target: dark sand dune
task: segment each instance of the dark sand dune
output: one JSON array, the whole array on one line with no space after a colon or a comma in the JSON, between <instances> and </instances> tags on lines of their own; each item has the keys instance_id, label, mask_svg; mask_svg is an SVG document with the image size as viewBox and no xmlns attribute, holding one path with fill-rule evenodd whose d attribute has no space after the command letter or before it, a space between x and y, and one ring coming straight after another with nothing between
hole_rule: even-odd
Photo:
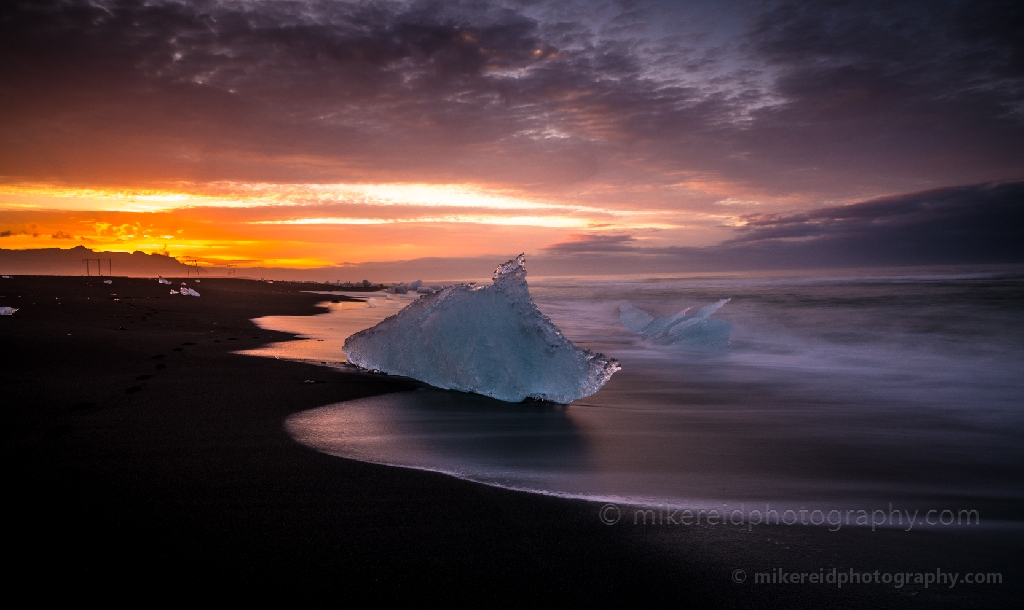
<instances>
[{"instance_id":1,"label":"dark sand dune","mask_svg":"<svg viewBox=\"0 0 1024 610\"><path fill-rule=\"evenodd\" d=\"M633 525L629 513L614 527L601 524L598 505L505 491L434 474L358 463L319 454L290 440L281 424L290 413L343 400L418 387L409 380L231 354L285 336L256 328L248 319L262 315L315 313L320 296L299 293L300 287L239 280L202 280L199 298L169 296L167 287L150 280L117 278L108 287L92 277L17 277L0 281L0 306L20 307L15 316L0 318L0 371L7 488L9 586L13 591L43 579L35 596L118 599L137 589L166 599L300 599L315 597L340 604L363 599L466 602L568 601L578 605L673 602L689 607L1010 607L1021 597L1021 533L1014 529L906 532L784 527ZM755 571L814 571L841 570L1001 572L1002 585L906 586L754 585ZM736 569L746 570L746 583L733 583Z\"/></svg>"}]
</instances>

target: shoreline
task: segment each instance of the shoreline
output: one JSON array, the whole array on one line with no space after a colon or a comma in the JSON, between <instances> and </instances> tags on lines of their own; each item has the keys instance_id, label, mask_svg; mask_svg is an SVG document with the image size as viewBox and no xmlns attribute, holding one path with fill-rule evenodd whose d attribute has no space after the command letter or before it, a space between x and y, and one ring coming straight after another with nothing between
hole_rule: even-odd
<instances>
[{"instance_id":1,"label":"shoreline","mask_svg":"<svg viewBox=\"0 0 1024 610\"><path fill-rule=\"evenodd\" d=\"M45 571L76 595L109 595L126 579L176 594L209 593L288 598L337 598L355 593L411 600L432 596L461 601L558 599L575 603L607 603L611 600L680 602L699 607L901 606L925 602L958 607L990 607L1019 599L1022 573L1021 532L818 530L801 526L773 526L737 531L719 527L606 525L599 518L600 503L503 489L442 474L359 462L319 453L292 440L283 427L287 416L318 406L418 387L412 380L230 353L294 337L257 328L250 319L267 315L310 315L324 296L301 292L306 286L232 279L202 279L199 298L172 296L156 280L114 277L110 286L95 277L17 276L0 281L0 305L20 308L15 317L1 319L5 451L14 468L11 496L20 500L15 512L14 555L22 559L11 582ZM814 572L831 568L921 573L935 570L1001 572L1004 584L954 588L864 586L843 588L734 583L734 570Z\"/></svg>"}]
</instances>

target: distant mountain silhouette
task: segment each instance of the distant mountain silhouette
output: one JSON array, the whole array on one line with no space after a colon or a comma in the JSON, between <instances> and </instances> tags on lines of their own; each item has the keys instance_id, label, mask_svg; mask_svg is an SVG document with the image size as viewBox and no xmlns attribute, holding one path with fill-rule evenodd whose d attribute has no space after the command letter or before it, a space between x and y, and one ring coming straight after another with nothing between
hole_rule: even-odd
<instances>
[{"instance_id":1,"label":"distant mountain silhouette","mask_svg":"<svg viewBox=\"0 0 1024 610\"><path fill-rule=\"evenodd\" d=\"M88 266L88 274L97 275L97 263L95 259L101 259L102 276L108 275L138 277L154 277L158 275L184 276L189 268L175 258L159 254L148 254L138 251L132 253L114 252L97 252L83 246L67 249L52 248L16 250L0 249L0 273L7 275L87 275L86 264L82 259L93 259Z\"/></svg>"}]
</instances>

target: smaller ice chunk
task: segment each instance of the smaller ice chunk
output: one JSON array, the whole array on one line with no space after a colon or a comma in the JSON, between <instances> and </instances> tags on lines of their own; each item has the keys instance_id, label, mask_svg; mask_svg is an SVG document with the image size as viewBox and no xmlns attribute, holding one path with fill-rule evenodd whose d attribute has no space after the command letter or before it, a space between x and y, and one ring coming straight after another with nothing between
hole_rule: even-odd
<instances>
[{"instance_id":1,"label":"smaller ice chunk","mask_svg":"<svg viewBox=\"0 0 1024 610\"><path fill-rule=\"evenodd\" d=\"M396 294L403 295L412 292L419 292L423 284L421 280L417 280L409 284L403 283L394 284L386 289L385 291L390 294Z\"/></svg>"},{"instance_id":2,"label":"smaller ice chunk","mask_svg":"<svg viewBox=\"0 0 1024 610\"><path fill-rule=\"evenodd\" d=\"M168 285L172 284L171 283L170 281L166 279L161 276L158 276L158 283Z\"/></svg>"},{"instance_id":3,"label":"smaller ice chunk","mask_svg":"<svg viewBox=\"0 0 1024 610\"><path fill-rule=\"evenodd\" d=\"M0 307L0 315L9 316L14 314L19 308L14 308L7 306L3 306L5 307Z\"/></svg>"},{"instance_id":4,"label":"smaller ice chunk","mask_svg":"<svg viewBox=\"0 0 1024 610\"><path fill-rule=\"evenodd\" d=\"M692 315L688 315L689 307L670 317L656 318L627 302L620 305L620 320L629 331L640 336L644 339L660 345L674 345L682 347L699 349L723 348L728 346L732 325L724 320L710 318L710 316L731 300L724 299L705 307Z\"/></svg>"},{"instance_id":5,"label":"smaller ice chunk","mask_svg":"<svg viewBox=\"0 0 1024 610\"><path fill-rule=\"evenodd\" d=\"M632 333L637 334L654 320L653 316L637 308L627 301L620 306L620 320L627 328Z\"/></svg>"},{"instance_id":6,"label":"smaller ice chunk","mask_svg":"<svg viewBox=\"0 0 1024 610\"><path fill-rule=\"evenodd\" d=\"M193 289L187 287L183 287L180 291L181 296L182 295L198 297L201 295Z\"/></svg>"}]
</instances>

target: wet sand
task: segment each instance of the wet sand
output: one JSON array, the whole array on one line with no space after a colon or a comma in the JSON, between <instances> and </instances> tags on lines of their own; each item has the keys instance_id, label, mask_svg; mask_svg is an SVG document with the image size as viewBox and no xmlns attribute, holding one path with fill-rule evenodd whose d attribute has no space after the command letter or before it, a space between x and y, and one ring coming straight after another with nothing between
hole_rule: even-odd
<instances>
[{"instance_id":1,"label":"wet sand","mask_svg":"<svg viewBox=\"0 0 1024 610\"><path fill-rule=\"evenodd\" d=\"M489 602L567 601L579 604L670 602L695 607L1011 607L1021 596L1023 533L1015 527L903 532L790 526L634 525L627 506L615 526L601 523L601 505L490 488L443 475L359 463L320 454L293 441L283 429L284 418L299 411L345 400L420 387L413 381L230 353L289 338L254 326L249 320L257 316L313 314L324 296L300 293L307 286L231 279L203 279L199 298L170 296L168 287L151 280L116 278L111 286L94 277L15 277L0 281L0 305L21 308L15 316L0 318L0 375L3 391L3 444L8 471L8 549L16 564L7 582L17 584L45 577L55 596L116 598L127 594L127 583L164 598L181 599L197 595L296 600L313 597L339 603L367 598L414 601ZM1003 584L942 586L905 585L755 584L755 572L830 572L1000 572Z\"/></svg>"}]
</instances>

